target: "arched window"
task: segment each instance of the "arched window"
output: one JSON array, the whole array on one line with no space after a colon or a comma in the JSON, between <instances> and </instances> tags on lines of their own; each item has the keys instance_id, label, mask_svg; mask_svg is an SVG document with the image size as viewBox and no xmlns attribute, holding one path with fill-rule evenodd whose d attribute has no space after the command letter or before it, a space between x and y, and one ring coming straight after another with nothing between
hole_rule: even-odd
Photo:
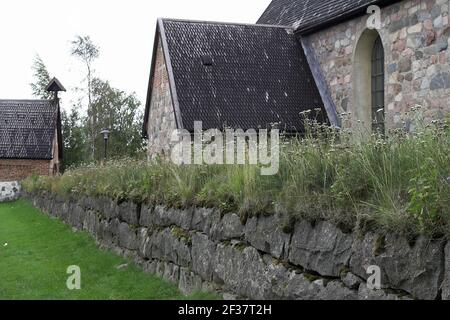
<instances>
[{"instance_id":1,"label":"arched window","mask_svg":"<svg viewBox=\"0 0 450 320\"><path fill-rule=\"evenodd\" d=\"M353 68L353 99L352 113L354 116L354 120L359 120L354 129L358 130L362 129L363 134L374 132L384 133L385 129L385 61L384 50L381 37L377 31L367 29L361 35L355 48Z\"/></svg>"},{"instance_id":2,"label":"arched window","mask_svg":"<svg viewBox=\"0 0 450 320\"><path fill-rule=\"evenodd\" d=\"M374 44L372 52L372 65L371 78L372 86L371 84L372 102L372 128L373 132L377 132L383 134L385 133L385 126L384 122L385 116L385 108L384 97L385 93L384 86L385 75L384 70L384 50L382 42L380 36L378 36Z\"/></svg>"}]
</instances>

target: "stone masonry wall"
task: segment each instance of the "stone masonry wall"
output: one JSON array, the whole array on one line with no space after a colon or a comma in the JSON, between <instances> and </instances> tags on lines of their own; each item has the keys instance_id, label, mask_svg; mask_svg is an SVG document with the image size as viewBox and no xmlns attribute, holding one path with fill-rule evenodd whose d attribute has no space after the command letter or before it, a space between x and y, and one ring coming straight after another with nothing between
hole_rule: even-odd
<instances>
[{"instance_id":1,"label":"stone masonry wall","mask_svg":"<svg viewBox=\"0 0 450 320\"><path fill-rule=\"evenodd\" d=\"M20 181L31 175L35 173L39 175L50 175L50 160L28 160L0 159L0 182Z\"/></svg>"},{"instance_id":2,"label":"stone masonry wall","mask_svg":"<svg viewBox=\"0 0 450 320\"><path fill-rule=\"evenodd\" d=\"M385 100L386 122L388 128L408 127L411 119L407 114L416 106L422 106L425 118L430 119L441 119L450 113L450 52L448 48L450 41L449 0L407 0L381 9L382 27L379 31L385 50ZM353 100L353 78L355 49L361 34L366 30L368 15L367 15L336 25L312 35L311 39L317 57L320 63L335 103L339 113L348 112L355 113L356 106Z\"/></svg>"},{"instance_id":3,"label":"stone masonry wall","mask_svg":"<svg viewBox=\"0 0 450 320\"><path fill-rule=\"evenodd\" d=\"M150 158L162 153L168 154L169 150L171 134L176 128L175 116L168 77L168 74L160 39L157 48L154 77L152 85L152 92L150 106L150 111L148 125L148 135L149 139L148 152Z\"/></svg>"},{"instance_id":4,"label":"stone masonry wall","mask_svg":"<svg viewBox=\"0 0 450 320\"><path fill-rule=\"evenodd\" d=\"M94 198L64 199L48 193L24 195L38 208L80 230L86 230L96 238L101 245L133 258L145 271L158 274L168 280L177 283L182 292L187 293L198 290L214 290L224 293L224 298L279 299L337 299L350 300L363 299L450 299L450 245L444 240L431 241L421 237L412 242L394 235L382 236L372 233L361 235L344 232L332 224L324 221L313 224L305 221L298 221L291 232L287 233L286 223L281 216L265 216L253 217L242 223L239 216L233 213L221 214L218 210L205 208L173 209L158 206L150 207L129 202L118 203L108 198ZM382 290L368 290L366 268L371 265L378 265L381 269Z\"/></svg>"}]
</instances>

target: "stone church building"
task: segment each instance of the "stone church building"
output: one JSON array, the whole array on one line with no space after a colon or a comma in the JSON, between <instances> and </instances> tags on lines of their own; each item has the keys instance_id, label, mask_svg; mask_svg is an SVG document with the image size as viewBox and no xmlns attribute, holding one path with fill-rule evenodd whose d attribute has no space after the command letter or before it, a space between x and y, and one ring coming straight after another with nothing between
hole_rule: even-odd
<instances>
[{"instance_id":1,"label":"stone church building","mask_svg":"<svg viewBox=\"0 0 450 320\"><path fill-rule=\"evenodd\" d=\"M350 118L348 126L359 124L369 134L374 131L386 133L395 128L414 129L410 111L419 108L426 119L444 119L450 114L450 0L273 0L257 22L253 25L198 21L158 19L144 123L144 134L149 140L149 155L168 152L170 136L174 129L181 128L193 131L193 121L203 121L203 129L230 127L245 129L258 129L277 123L286 133L303 131L299 113L308 110L321 110L325 121L340 127L348 125L341 120ZM368 20L379 22L375 28Z\"/></svg>"}]
</instances>

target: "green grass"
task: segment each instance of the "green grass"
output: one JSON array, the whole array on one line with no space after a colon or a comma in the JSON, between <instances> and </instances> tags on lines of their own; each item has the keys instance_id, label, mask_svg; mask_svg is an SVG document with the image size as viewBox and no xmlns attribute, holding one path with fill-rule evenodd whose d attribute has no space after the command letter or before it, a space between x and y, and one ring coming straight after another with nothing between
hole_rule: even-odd
<instances>
[{"instance_id":1,"label":"green grass","mask_svg":"<svg viewBox=\"0 0 450 320\"><path fill-rule=\"evenodd\" d=\"M131 299L135 300L148 299L203 299L216 298L212 294L200 293L187 297L183 296L175 286L155 276L144 273L127 260L113 253L99 250L91 237L83 232L73 232L71 228L58 221L43 214L25 201L0 204L0 299ZM76 265L81 268L81 290L68 290L66 286L67 279L70 275L66 274L67 266ZM129 262L129 267L120 270L115 267Z\"/></svg>"}]
</instances>

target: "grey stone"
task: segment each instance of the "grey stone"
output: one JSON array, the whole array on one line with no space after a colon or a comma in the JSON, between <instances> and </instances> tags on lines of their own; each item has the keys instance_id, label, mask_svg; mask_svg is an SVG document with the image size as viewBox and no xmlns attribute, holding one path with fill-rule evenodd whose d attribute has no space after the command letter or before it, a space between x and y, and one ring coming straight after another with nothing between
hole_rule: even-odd
<instances>
[{"instance_id":1,"label":"grey stone","mask_svg":"<svg viewBox=\"0 0 450 320\"><path fill-rule=\"evenodd\" d=\"M72 210L68 218L69 218L69 221L68 221L71 226L78 230L82 230L85 213L84 209L80 206L79 205L75 205L72 209Z\"/></svg>"},{"instance_id":2,"label":"grey stone","mask_svg":"<svg viewBox=\"0 0 450 320\"><path fill-rule=\"evenodd\" d=\"M344 277L343 275L342 277L342 281L346 287L347 286L349 288L354 290L359 288L359 287L362 282L361 278L360 278L352 273L351 272L347 272Z\"/></svg>"},{"instance_id":3,"label":"grey stone","mask_svg":"<svg viewBox=\"0 0 450 320\"><path fill-rule=\"evenodd\" d=\"M245 227L245 240L249 242L254 247L259 250L270 254L274 257L280 259L287 258L291 235L283 232L282 219L279 215L262 216L249 218Z\"/></svg>"},{"instance_id":4,"label":"grey stone","mask_svg":"<svg viewBox=\"0 0 450 320\"><path fill-rule=\"evenodd\" d=\"M157 260L156 262L155 273L157 275L160 277L163 277L164 275L166 263L162 261Z\"/></svg>"},{"instance_id":5,"label":"grey stone","mask_svg":"<svg viewBox=\"0 0 450 320\"><path fill-rule=\"evenodd\" d=\"M219 214L213 209L209 208L195 208L191 225L192 229L198 231L208 234L211 228L211 224L213 220L219 220L220 218Z\"/></svg>"},{"instance_id":6,"label":"grey stone","mask_svg":"<svg viewBox=\"0 0 450 320\"><path fill-rule=\"evenodd\" d=\"M422 51L418 50L415 51L415 56L416 60L420 60L422 59L424 55Z\"/></svg>"},{"instance_id":7,"label":"grey stone","mask_svg":"<svg viewBox=\"0 0 450 320\"><path fill-rule=\"evenodd\" d=\"M143 258L147 257L146 256L147 247L150 241L149 232L147 228L140 228L137 233L137 237L138 255Z\"/></svg>"},{"instance_id":8,"label":"grey stone","mask_svg":"<svg viewBox=\"0 0 450 320\"><path fill-rule=\"evenodd\" d=\"M433 90L446 89L450 88L450 73L443 72L433 77L430 83L430 89Z\"/></svg>"},{"instance_id":9,"label":"grey stone","mask_svg":"<svg viewBox=\"0 0 450 320\"><path fill-rule=\"evenodd\" d=\"M437 41L436 46L437 44L438 51L441 52L447 50L448 46L448 38L444 37L440 37Z\"/></svg>"},{"instance_id":10,"label":"grey stone","mask_svg":"<svg viewBox=\"0 0 450 320\"><path fill-rule=\"evenodd\" d=\"M213 263L216 251L216 244L210 240L205 234L194 233L192 237L192 267L194 272L201 276L204 280L208 281L212 281L213 275Z\"/></svg>"},{"instance_id":11,"label":"grey stone","mask_svg":"<svg viewBox=\"0 0 450 320\"><path fill-rule=\"evenodd\" d=\"M113 217L112 214L110 216L109 208L112 201L110 198L103 196L99 197L90 199L86 198L85 203L84 201L81 205L85 207L100 213L101 214L105 217L109 219L115 218L116 216Z\"/></svg>"},{"instance_id":12,"label":"grey stone","mask_svg":"<svg viewBox=\"0 0 450 320\"><path fill-rule=\"evenodd\" d=\"M172 283L177 283L179 282L180 274L180 268L178 265L171 263L165 263L164 267L163 278L168 281Z\"/></svg>"},{"instance_id":13,"label":"grey stone","mask_svg":"<svg viewBox=\"0 0 450 320\"><path fill-rule=\"evenodd\" d=\"M363 239L356 240L352 249L352 256L350 262L350 269L357 275L365 279L369 278L366 271L369 266L378 266L381 270L381 283L384 288L390 288L403 290L411 294L414 298L421 299L435 299L438 295L439 290L443 275L443 241L429 241L423 237L417 238L412 248L406 238L390 234L384 237L369 232Z\"/></svg>"},{"instance_id":14,"label":"grey stone","mask_svg":"<svg viewBox=\"0 0 450 320\"><path fill-rule=\"evenodd\" d=\"M271 285L267 278L265 265L261 257L256 249L252 247L243 248L221 244L218 244L217 251L214 261L214 265L215 281L222 283L226 291L230 291L242 296L254 299L268 299L272 298L271 291Z\"/></svg>"},{"instance_id":15,"label":"grey stone","mask_svg":"<svg viewBox=\"0 0 450 320\"><path fill-rule=\"evenodd\" d=\"M346 112L348 110L348 106L349 100L348 98L344 98L341 102L341 106L342 110Z\"/></svg>"},{"instance_id":16,"label":"grey stone","mask_svg":"<svg viewBox=\"0 0 450 320\"><path fill-rule=\"evenodd\" d=\"M122 221L126 222L131 225L136 226L140 225L139 224L140 207L136 204L133 202L124 202L119 205L119 216Z\"/></svg>"},{"instance_id":17,"label":"grey stone","mask_svg":"<svg viewBox=\"0 0 450 320\"><path fill-rule=\"evenodd\" d=\"M60 210L56 212L55 216L56 216L66 223L69 223L69 218L72 213L73 210L76 205L72 202L68 202L60 206Z\"/></svg>"},{"instance_id":18,"label":"grey stone","mask_svg":"<svg viewBox=\"0 0 450 320\"><path fill-rule=\"evenodd\" d=\"M94 201L95 210L100 213L107 219L110 220L115 219L119 217L119 207L116 202L106 197L101 197Z\"/></svg>"},{"instance_id":19,"label":"grey stone","mask_svg":"<svg viewBox=\"0 0 450 320\"><path fill-rule=\"evenodd\" d=\"M130 227L127 223L121 223L119 226L119 246L123 247L130 250L134 250L138 249L138 247L136 231L131 228Z\"/></svg>"},{"instance_id":20,"label":"grey stone","mask_svg":"<svg viewBox=\"0 0 450 320\"><path fill-rule=\"evenodd\" d=\"M192 293L201 291L202 287L202 281L200 277L196 275L187 268L180 268L179 286L179 290L184 294L187 295Z\"/></svg>"},{"instance_id":21,"label":"grey stone","mask_svg":"<svg viewBox=\"0 0 450 320\"><path fill-rule=\"evenodd\" d=\"M233 294L227 293L223 293L222 296L223 300L228 301L234 301L239 300L238 296Z\"/></svg>"},{"instance_id":22,"label":"grey stone","mask_svg":"<svg viewBox=\"0 0 450 320\"><path fill-rule=\"evenodd\" d=\"M450 241L445 247L445 275L444 280L442 284L442 299L445 300L450 300Z\"/></svg>"},{"instance_id":23,"label":"grey stone","mask_svg":"<svg viewBox=\"0 0 450 320\"><path fill-rule=\"evenodd\" d=\"M435 55L439 53L440 48L437 44L433 44L423 49L424 53L424 54L429 55Z\"/></svg>"},{"instance_id":24,"label":"grey stone","mask_svg":"<svg viewBox=\"0 0 450 320\"><path fill-rule=\"evenodd\" d=\"M395 63L391 63L393 64L389 64L387 68L388 73L391 74L397 71L397 64Z\"/></svg>"},{"instance_id":25,"label":"grey stone","mask_svg":"<svg viewBox=\"0 0 450 320\"><path fill-rule=\"evenodd\" d=\"M166 208L163 206L158 205L156 206L155 206L153 211L151 215L150 216L151 224L155 225L156 226L164 228L169 227L173 224L172 223L169 218L169 217L166 213Z\"/></svg>"},{"instance_id":26,"label":"grey stone","mask_svg":"<svg viewBox=\"0 0 450 320\"><path fill-rule=\"evenodd\" d=\"M86 213L85 218L83 224L83 226L84 230L88 231L91 235L96 235L98 229L99 219L95 211L91 210L90 210Z\"/></svg>"},{"instance_id":27,"label":"grey stone","mask_svg":"<svg viewBox=\"0 0 450 320\"><path fill-rule=\"evenodd\" d=\"M437 5L434 5L432 8L430 14L431 12L431 16L434 20L435 19L440 16L442 12L441 11L441 7Z\"/></svg>"},{"instance_id":28,"label":"grey stone","mask_svg":"<svg viewBox=\"0 0 450 320\"><path fill-rule=\"evenodd\" d=\"M149 261L145 261L142 266L145 273L146 272L152 274L156 274L157 262L156 260L151 260Z\"/></svg>"},{"instance_id":29,"label":"grey stone","mask_svg":"<svg viewBox=\"0 0 450 320\"><path fill-rule=\"evenodd\" d=\"M289 257L289 261L295 265L298 265L308 270L314 271L323 276L331 276L338 277L344 267L348 265L352 250L353 236L350 234L346 234L329 222L320 222L313 228L309 222L303 221L296 224L294 234L291 241L291 247Z\"/></svg>"},{"instance_id":30,"label":"grey stone","mask_svg":"<svg viewBox=\"0 0 450 320\"><path fill-rule=\"evenodd\" d=\"M310 282L303 274L288 270L280 265L273 265L273 264L268 266L271 271L272 277L271 282L275 298L286 300L315 300L324 287L322 283Z\"/></svg>"},{"instance_id":31,"label":"grey stone","mask_svg":"<svg viewBox=\"0 0 450 320\"><path fill-rule=\"evenodd\" d=\"M148 206L146 205L142 205L141 210L139 224L142 227L146 227L148 228L152 226L152 221L153 207Z\"/></svg>"},{"instance_id":32,"label":"grey stone","mask_svg":"<svg viewBox=\"0 0 450 320\"><path fill-rule=\"evenodd\" d=\"M405 27L410 27L408 26L416 25L419 21L418 15L414 14L415 15L410 15L402 19L396 21L392 21L392 22L389 26L390 32L395 32Z\"/></svg>"},{"instance_id":33,"label":"grey stone","mask_svg":"<svg viewBox=\"0 0 450 320\"><path fill-rule=\"evenodd\" d=\"M407 57L403 57L405 58L401 58L398 63L398 71L401 72L407 72L411 71L412 67L412 63L411 58Z\"/></svg>"},{"instance_id":34,"label":"grey stone","mask_svg":"<svg viewBox=\"0 0 450 320\"><path fill-rule=\"evenodd\" d=\"M361 300L411 300L411 298L406 296L401 296L387 293L383 290L372 290L368 288L367 288L366 284L362 283L359 288L358 293L358 299Z\"/></svg>"},{"instance_id":35,"label":"grey stone","mask_svg":"<svg viewBox=\"0 0 450 320\"><path fill-rule=\"evenodd\" d=\"M189 246L181 239L177 237L174 233L173 229L167 228L160 232L153 233L147 245L146 253L146 257L174 263L184 267L190 266L191 260L191 254Z\"/></svg>"},{"instance_id":36,"label":"grey stone","mask_svg":"<svg viewBox=\"0 0 450 320\"><path fill-rule=\"evenodd\" d=\"M150 220L153 225L160 227L167 227L176 226L181 228L187 230L191 229L191 225L194 209L179 209L167 208L163 206L156 206L152 212Z\"/></svg>"},{"instance_id":37,"label":"grey stone","mask_svg":"<svg viewBox=\"0 0 450 320\"><path fill-rule=\"evenodd\" d=\"M221 220L212 224L211 227L210 233L213 240L223 241L224 240L238 239L244 237L244 227L241 222L240 218L236 213L231 213L223 216Z\"/></svg>"},{"instance_id":38,"label":"grey stone","mask_svg":"<svg viewBox=\"0 0 450 320\"><path fill-rule=\"evenodd\" d=\"M195 211L191 208L187 208L189 209L172 209L168 210L167 214L169 215L170 221L171 219L173 225L177 226L185 230L189 230L191 228L191 224L193 216L193 211Z\"/></svg>"},{"instance_id":39,"label":"grey stone","mask_svg":"<svg viewBox=\"0 0 450 320\"><path fill-rule=\"evenodd\" d=\"M0 203L3 202L8 202L17 200L20 197L21 193L21 187L19 182L13 181L15 182L0 182Z\"/></svg>"},{"instance_id":40,"label":"grey stone","mask_svg":"<svg viewBox=\"0 0 450 320\"><path fill-rule=\"evenodd\" d=\"M81 206L86 210L96 210L95 201L95 199L91 197L87 196L82 196L78 202L80 206Z\"/></svg>"},{"instance_id":41,"label":"grey stone","mask_svg":"<svg viewBox=\"0 0 450 320\"><path fill-rule=\"evenodd\" d=\"M101 239L104 241L106 245L111 246L115 244L117 244L118 240L119 228L120 222L118 219L114 219L109 222L103 219L100 223L100 233L102 237Z\"/></svg>"},{"instance_id":42,"label":"grey stone","mask_svg":"<svg viewBox=\"0 0 450 320\"><path fill-rule=\"evenodd\" d=\"M356 291L353 291L346 287L339 281L332 281L327 284L320 292L317 297L318 300L358 300L358 295Z\"/></svg>"}]
</instances>

